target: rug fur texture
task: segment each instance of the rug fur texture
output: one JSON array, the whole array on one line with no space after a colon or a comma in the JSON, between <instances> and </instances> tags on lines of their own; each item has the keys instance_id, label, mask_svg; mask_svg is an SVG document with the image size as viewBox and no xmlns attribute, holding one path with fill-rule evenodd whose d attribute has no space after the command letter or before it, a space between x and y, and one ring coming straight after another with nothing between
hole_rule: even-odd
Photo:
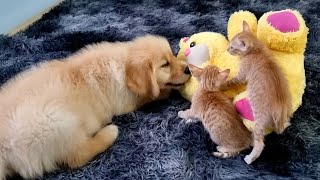
<instances>
[{"instance_id":1,"label":"rug fur texture","mask_svg":"<svg viewBox=\"0 0 320 180\"><path fill-rule=\"evenodd\" d=\"M210 31L219 32L226 35L228 17L234 12L240 10L248 10L254 13L258 18L267 11L291 8L299 10L302 14L310 30L305 59L307 85L303 100L303 104L294 115L291 126L281 135L270 134L266 139L266 146L260 158L251 165L246 165L242 158L251 151L245 151L235 158L225 159L214 158L210 154L216 148L200 123L185 125L177 116L178 111L189 107L190 103L183 99L178 93L174 93L168 100L153 103L137 111L114 118L114 123L120 126L120 136L112 148L99 155L81 169L75 170L60 170L47 174L41 179L56 180L78 179L103 180L124 179L133 180L144 179L187 180L222 179L320 179L320 102L319 98L320 62L319 44L320 30L320 0L271 0L267 1L225 0L208 1L200 0L123 0L119 1L109 0L66 0L26 30L11 37L0 35L0 84L4 83L16 74L42 61L57 58L63 58L90 43L105 41L125 41L147 33L162 35L169 39L176 54L179 38L203 31Z\"/></svg>"}]
</instances>

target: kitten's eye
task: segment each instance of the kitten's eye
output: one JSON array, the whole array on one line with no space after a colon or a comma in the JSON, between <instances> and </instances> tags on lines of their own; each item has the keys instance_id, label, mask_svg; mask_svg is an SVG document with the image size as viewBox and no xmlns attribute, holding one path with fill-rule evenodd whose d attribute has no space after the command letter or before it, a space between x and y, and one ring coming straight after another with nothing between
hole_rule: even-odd
<instances>
[{"instance_id":1,"label":"kitten's eye","mask_svg":"<svg viewBox=\"0 0 320 180\"><path fill-rule=\"evenodd\" d=\"M241 41L241 45L244 46L246 46L246 43L243 41Z\"/></svg>"},{"instance_id":2,"label":"kitten's eye","mask_svg":"<svg viewBox=\"0 0 320 180\"><path fill-rule=\"evenodd\" d=\"M169 66L169 62L167 60L166 63L161 66L163 68L168 67Z\"/></svg>"},{"instance_id":3,"label":"kitten's eye","mask_svg":"<svg viewBox=\"0 0 320 180\"><path fill-rule=\"evenodd\" d=\"M193 47L197 44L195 42L191 42L190 45L190 47Z\"/></svg>"}]
</instances>

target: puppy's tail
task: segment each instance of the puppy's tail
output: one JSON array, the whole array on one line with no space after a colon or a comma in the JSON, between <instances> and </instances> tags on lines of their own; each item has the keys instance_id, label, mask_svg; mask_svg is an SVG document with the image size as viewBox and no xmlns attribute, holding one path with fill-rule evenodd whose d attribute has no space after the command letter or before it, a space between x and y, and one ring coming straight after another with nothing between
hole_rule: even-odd
<instances>
[{"instance_id":1,"label":"puppy's tail","mask_svg":"<svg viewBox=\"0 0 320 180\"><path fill-rule=\"evenodd\" d=\"M285 129L289 126L290 126L291 110L291 105L275 104L273 111L273 115L272 117L274 124L274 131L278 134L279 134L283 133Z\"/></svg>"}]
</instances>

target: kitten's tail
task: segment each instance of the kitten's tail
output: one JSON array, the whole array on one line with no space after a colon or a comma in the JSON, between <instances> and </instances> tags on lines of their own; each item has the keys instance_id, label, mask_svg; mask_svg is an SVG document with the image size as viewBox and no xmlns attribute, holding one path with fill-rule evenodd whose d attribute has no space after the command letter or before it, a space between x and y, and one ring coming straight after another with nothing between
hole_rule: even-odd
<instances>
[{"instance_id":1,"label":"kitten's tail","mask_svg":"<svg viewBox=\"0 0 320 180\"><path fill-rule=\"evenodd\" d=\"M290 127L291 110L291 106L289 105L277 104L274 108L273 118L274 124L274 130L277 134L281 134L289 125Z\"/></svg>"},{"instance_id":2,"label":"kitten's tail","mask_svg":"<svg viewBox=\"0 0 320 180\"><path fill-rule=\"evenodd\" d=\"M1 155L0 157L0 180L5 180L6 178L7 173L6 172L6 168L4 162L1 158Z\"/></svg>"}]
</instances>

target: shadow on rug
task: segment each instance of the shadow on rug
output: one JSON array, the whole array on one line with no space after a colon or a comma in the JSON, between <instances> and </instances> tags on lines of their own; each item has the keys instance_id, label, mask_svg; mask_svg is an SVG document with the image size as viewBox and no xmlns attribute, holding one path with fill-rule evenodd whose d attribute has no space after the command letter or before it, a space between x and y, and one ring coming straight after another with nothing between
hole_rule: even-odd
<instances>
[{"instance_id":1,"label":"shadow on rug","mask_svg":"<svg viewBox=\"0 0 320 180\"><path fill-rule=\"evenodd\" d=\"M252 165L246 165L243 159L247 151L232 159L220 159L210 156L210 152L216 148L200 123L189 125L180 122L176 114L179 110L187 108L190 104L176 93L167 100L151 104L138 111L114 118L114 122L120 126L120 137L112 148L94 159L86 166L78 170L61 170L45 175L42 179L62 180L69 179L90 179L94 180L103 179L194 179L318 179L320 175L320 104L319 91L320 69L319 38L320 2L316 0L271 0L263 3L242 0L236 1L219 0L215 1L185 0L178 1L156 0L115 1L93 0L67 0L47 14L39 21L25 31L10 37L0 35L0 83L3 83L17 73L41 61L56 58L61 58L66 56L89 43L104 41L120 41L129 40L138 35L149 33L162 35L168 38L176 53L179 39L201 31L212 31L226 34L227 21L232 12L239 10L248 10L254 13L258 18L267 11L294 8L301 12L310 30L305 60L307 86L302 107L296 112L291 125L283 135L270 134L266 139L266 147L261 157Z\"/></svg>"}]
</instances>

